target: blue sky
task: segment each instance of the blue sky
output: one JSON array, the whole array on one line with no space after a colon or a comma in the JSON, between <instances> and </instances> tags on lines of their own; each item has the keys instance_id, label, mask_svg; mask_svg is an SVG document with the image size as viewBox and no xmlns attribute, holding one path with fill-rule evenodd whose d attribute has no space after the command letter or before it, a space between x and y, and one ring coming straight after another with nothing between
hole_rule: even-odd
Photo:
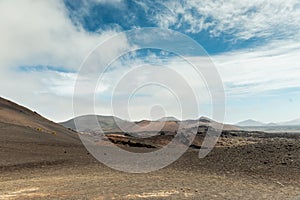
<instances>
[{"instance_id":1,"label":"blue sky","mask_svg":"<svg viewBox=\"0 0 300 200\"><path fill-rule=\"evenodd\" d=\"M176 14L176 10L169 5L171 1L149 1L129 0L127 1L117 2L99 1L86 3L88 1L65 1L70 17L74 23L83 26L84 29L91 32L103 31L107 29L116 29L122 31L130 30L134 28L145 27L160 27L169 28L186 34L201 44L210 55L218 54L243 48L249 48L266 43L268 39L273 38L284 37L286 36L280 36L280 31L276 32L270 33L269 38L263 37L258 37L254 35L250 38L237 38L235 35L238 28L222 32L214 33L216 25L200 28L197 25L193 28L193 23L185 19L185 12ZM202 23L213 24L215 20L210 16L197 11L197 8L190 6L186 10L195 20L204 19ZM160 14L162 18L169 15L177 18L176 21L167 25L162 25L161 19L157 19ZM256 8L248 7L243 15L251 15L251 12L255 12ZM185 7L186 3L183 1L178 1L178 5Z\"/></svg>"},{"instance_id":2,"label":"blue sky","mask_svg":"<svg viewBox=\"0 0 300 200\"><path fill-rule=\"evenodd\" d=\"M221 1L173 0L156 1L146 0L85 0L40 2L30 1L19 2L20 6L15 8L13 1L1 1L0 6L0 30L1 34L0 61L1 95L28 107L55 121L62 121L73 117L72 99L77 73L89 53L100 43L121 32L146 27L157 27L177 31L188 36L200 44L209 55L218 70L224 85L226 97L226 116L225 121L232 123L251 118L266 122L273 122L284 121L300 117L300 36L300 2L296 0L270 0L255 1L247 0L241 1L235 0ZM113 70L104 77L104 84L98 87L96 96L99 100L99 108L96 109L99 114L111 114L109 103L113 83L125 73L129 66L136 66L153 62L157 65L168 66L175 69L189 77L189 66L174 59L174 55L147 49L121 58L121 62L112 63ZM139 119L146 111L142 105L152 106L143 97L153 93L154 88L150 88L137 95L136 106L131 105L133 119ZM112 43L104 54L103 59L116 57L119 49L128 48L133 45L131 40L125 35ZM166 113L180 118L179 113L164 101L159 102L159 98L172 102L162 91L156 91L152 100L163 104L170 110ZM189 83L196 89L201 90L203 82L198 84L191 78ZM187 51L184 56L192 57L199 56L199 52ZM199 115L209 115L209 108L204 107ZM171 48L175 48L185 44L175 40ZM204 100L201 105L208 105ZM151 117L147 113L146 118ZM84 104L82 108L84 114Z\"/></svg>"}]
</instances>

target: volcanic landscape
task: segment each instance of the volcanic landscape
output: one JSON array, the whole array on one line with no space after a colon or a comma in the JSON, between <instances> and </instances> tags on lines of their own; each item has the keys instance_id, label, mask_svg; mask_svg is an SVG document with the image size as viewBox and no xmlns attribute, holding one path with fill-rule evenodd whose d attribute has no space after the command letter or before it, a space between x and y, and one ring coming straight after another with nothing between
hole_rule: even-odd
<instances>
[{"instance_id":1,"label":"volcanic landscape","mask_svg":"<svg viewBox=\"0 0 300 200\"><path fill-rule=\"evenodd\" d=\"M137 122L131 122L110 116L85 115L59 124L55 123L24 107L0 97L0 199L288 199L295 200L300 199L300 134L278 133L269 133L258 131L244 131L233 125L225 125L219 138L214 148L206 157L199 159L198 154L208 130L216 122L204 117L197 119L182 122L174 118L170 117L155 121L144 120ZM188 146L188 150L177 161L162 169L148 173L127 173L114 170L97 161L84 146L81 141L79 135L87 136L92 139L102 131L107 137L107 141L102 141L97 144L108 148L111 143L123 149L141 154L161 149L175 137L180 123L185 123L185 130L196 128L197 132L193 141ZM98 125L88 123L96 118L103 131L98 130ZM130 131L127 132L119 128L118 123ZM151 135L158 127L162 127L157 134ZM76 120L81 122L81 126L76 128L75 124ZM151 137L141 138L140 136L146 136L150 133Z\"/></svg>"}]
</instances>

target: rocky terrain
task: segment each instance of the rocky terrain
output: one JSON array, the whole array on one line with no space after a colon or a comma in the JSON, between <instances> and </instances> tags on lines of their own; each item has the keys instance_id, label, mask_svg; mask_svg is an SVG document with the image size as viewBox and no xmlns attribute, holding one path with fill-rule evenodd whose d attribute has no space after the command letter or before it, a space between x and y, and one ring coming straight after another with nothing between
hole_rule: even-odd
<instances>
[{"instance_id":1,"label":"rocky terrain","mask_svg":"<svg viewBox=\"0 0 300 200\"><path fill-rule=\"evenodd\" d=\"M210 122L202 119L198 128L196 137L189 149L182 157L168 167L150 173L140 174L133 174L116 171L111 169L97 161L83 146L76 132L48 120L38 114L12 102L1 98L0 103L0 199L288 199L295 200L300 199L300 150L299 135L283 133L268 133L256 131L243 131L233 128L234 130L227 129L223 130L214 149L205 158L199 159L198 152ZM112 142L124 149L140 153L157 150L170 141L175 136L174 127L179 122L174 120L168 122L157 135L142 139L116 129L117 127L110 128L114 122L107 123L106 132L107 142ZM149 129L144 128L152 122L144 121L134 123L140 125L134 133L138 134L159 125L164 120L152 123ZM84 129L81 134L88 134L92 137L97 134L97 130ZM126 122L131 127L133 122ZM104 142L97 145L105 145Z\"/></svg>"}]
</instances>

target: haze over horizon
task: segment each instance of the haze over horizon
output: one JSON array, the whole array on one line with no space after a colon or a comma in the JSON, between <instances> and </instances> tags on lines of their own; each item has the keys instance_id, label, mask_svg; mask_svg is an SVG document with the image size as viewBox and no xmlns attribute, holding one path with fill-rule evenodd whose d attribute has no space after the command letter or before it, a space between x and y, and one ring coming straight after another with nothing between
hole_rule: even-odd
<instances>
[{"instance_id":1,"label":"haze over horizon","mask_svg":"<svg viewBox=\"0 0 300 200\"><path fill-rule=\"evenodd\" d=\"M287 121L299 118L300 96L300 4L298 0L279 1L242 1L232 0L225 3L214 1L210 2L185 0L181 1L118 0L112 1L103 0L83 1L66 1L19 1L17 7L12 0L0 2L0 62L1 96L25 106L56 122L64 121L73 117L72 98L77 74L84 59L95 46L120 32L136 28L149 27L168 28L187 35L203 46L216 66L223 81L226 97L226 123L236 123L250 118L264 123ZM113 82L126 71L128 66L137 66L144 64L154 67L166 66L176 70L183 76L189 77L191 73L189 66L170 53L162 51L145 50L122 57L120 62L113 63L113 69L105 75L105 84L98 86L96 94L96 113L103 115L114 115L109 107ZM155 86L139 92L129 106L132 120L144 119L163 114L180 119L180 112L177 108L177 102L171 98L171 94ZM201 109L197 116L210 116L209 96L206 90L204 82L191 77L188 84L201 92ZM132 42L125 34L121 39L112 43L111 48L116 50L130 47ZM184 56L198 60L203 59L195 52L187 50ZM165 114L158 108L152 110L148 107L153 101L167 109ZM141 74L138 78L142 83L147 74ZM181 45L179 41L173 45ZM122 94L118 100L122 101ZM190 118L197 117L191 114Z\"/></svg>"}]
</instances>

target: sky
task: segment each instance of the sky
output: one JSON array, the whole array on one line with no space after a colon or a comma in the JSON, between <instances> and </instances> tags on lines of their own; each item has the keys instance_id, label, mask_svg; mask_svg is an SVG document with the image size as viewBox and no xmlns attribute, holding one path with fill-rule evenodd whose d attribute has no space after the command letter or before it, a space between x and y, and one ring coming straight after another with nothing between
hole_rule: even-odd
<instances>
[{"instance_id":1,"label":"sky","mask_svg":"<svg viewBox=\"0 0 300 200\"><path fill-rule=\"evenodd\" d=\"M210 117L212 108L211 101L205 78L196 75L192 67L183 57L208 66L216 68L222 81L226 98L225 122L234 123L251 118L264 122L277 122L300 118L300 2L296 0L243 0L213 1L191 0L88 0L43 1L31 0L17 1L0 1L0 95L27 107L56 122L64 121L74 116L73 103L74 91L76 83L89 85L89 77L78 81L78 74L83 66L92 66L89 75L100 75L100 65L112 61L108 69L98 81L94 91L95 101L95 110L97 114L114 115L135 120L146 118L156 118L163 114L181 118L184 111L184 118L194 118L204 115ZM172 40L166 36L142 32L137 36L131 37L123 31L138 30L147 27L154 27L179 33L196 42L202 47L204 51L194 51L186 41ZM146 41L157 41L168 48L186 50L179 55L168 51L153 49L140 49ZM83 93L78 105L82 114L89 113ZM149 84L143 87L143 84L163 80L165 85ZM125 106L129 113L127 117L120 112ZM137 49L124 55L119 54L127 49ZM192 93L197 95L196 99L190 98ZM104 48L105 40L110 42ZM200 106L199 110L195 109L195 105ZM169 39L169 43L163 43Z\"/></svg>"}]
</instances>

